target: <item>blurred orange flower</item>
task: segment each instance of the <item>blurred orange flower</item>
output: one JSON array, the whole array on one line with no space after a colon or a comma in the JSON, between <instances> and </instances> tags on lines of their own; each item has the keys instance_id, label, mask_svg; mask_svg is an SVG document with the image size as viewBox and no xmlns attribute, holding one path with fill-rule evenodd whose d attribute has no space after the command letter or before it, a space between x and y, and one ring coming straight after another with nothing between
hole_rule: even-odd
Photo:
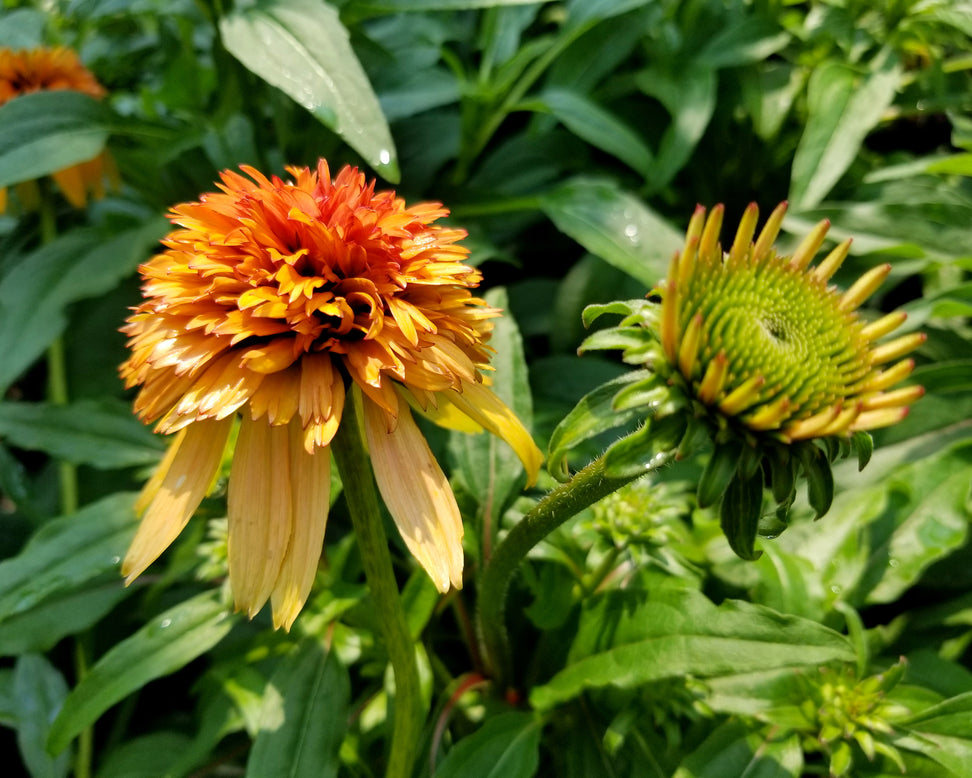
<instances>
[{"instance_id":1,"label":"blurred orange flower","mask_svg":"<svg viewBox=\"0 0 972 778\"><path fill-rule=\"evenodd\" d=\"M180 227L163 240L166 250L142 266L144 300L125 325L132 353L120 370L128 386L140 385L135 412L162 433L178 433L165 459L145 489L138 508L147 511L122 567L129 581L142 572L180 533L214 480L238 410L242 415L228 487L229 575L237 606L253 616L270 598L275 625L289 628L308 596L321 551L329 501L330 446L346 402L359 402L378 486L407 546L442 592L462 584L462 523L451 487L410 414L411 405L445 426L486 429L511 444L534 482L542 457L525 428L484 382L492 317L498 313L468 291L482 280L479 272L465 264L464 230L432 225L448 212L437 203L408 206L391 191L377 192L357 169L344 167L333 181L325 160L315 169L287 168L293 180L269 179L250 167L242 168L249 178L225 170L219 192L202 195L199 202L175 206L169 217Z\"/></svg>"},{"instance_id":2,"label":"blurred orange flower","mask_svg":"<svg viewBox=\"0 0 972 778\"><path fill-rule=\"evenodd\" d=\"M27 50L0 49L0 106L16 97L33 92L53 90L71 90L81 92L97 99L104 98L106 91L83 65L74 51L64 47L40 47ZM103 152L92 159L56 172L52 176L67 200L76 208L84 208L90 192L96 199L105 195L105 179L116 184L117 174L109 156ZM0 213L5 212L7 195L5 189L0 189Z\"/></svg>"}]
</instances>

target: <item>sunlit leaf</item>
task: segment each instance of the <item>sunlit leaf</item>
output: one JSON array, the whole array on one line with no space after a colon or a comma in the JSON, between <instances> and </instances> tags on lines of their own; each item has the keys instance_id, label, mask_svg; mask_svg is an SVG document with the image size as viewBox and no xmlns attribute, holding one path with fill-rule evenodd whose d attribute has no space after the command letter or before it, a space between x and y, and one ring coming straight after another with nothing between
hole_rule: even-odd
<instances>
[{"instance_id":1,"label":"sunlit leaf","mask_svg":"<svg viewBox=\"0 0 972 778\"><path fill-rule=\"evenodd\" d=\"M539 760L539 744L543 721L531 713L510 712L493 716L477 731L458 742L438 765L435 771L436 778L529 778L535 774Z\"/></svg>"},{"instance_id":2,"label":"sunlit leaf","mask_svg":"<svg viewBox=\"0 0 972 778\"><path fill-rule=\"evenodd\" d=\"M0 187L38 178L91 159L102 151L114 122L110 109L90 96L70 90L53 90L27 94L14 98L0 107Z\"/></svg>"},{"instance_id":3,"label":"sunlit leaf","mask_svg":"<svg viewBox=\"0 0 972 778\"><path fill-rule=\"evenodd\" d=\"M768 738L763 729L751 729L741 722L730 721L715 729L680 765L672 778L723 778L729 775L751 778L800 778L803 774L803 752L797 734L776 740Z\"/></svg>"},{"instance_id":4,"label":"sunlit leaf","mask_svg":"<svg viewBox=\"0 0 972 778\"><path fill-rule=\"evenodd\" d=\"M902 67L895 54L886 48L873 62L868 73L862 76L845 64L835 61L826 62L811 73L807 95L809 113L805 129L793 158L790 200L796 209L813 207L824 199L856 157L864 138L877 123L893 100L901 79Z\"/></svg>"},{"instance_id":5,"label":"sunlit leaf","mask_svg":"<svg viewBox=\"0 0 972 778\"><path fill-rule=\"evenodd\" d=\"M245 66L272 85L280 89L338 134L387 180L397 183L399 174L395 147L385 118L370 83L350 43L348 34L335 8L322 0L259 0L251 5L238 7L220 20L220 30L225 47Z\"/></svg>"},{"instance_id":6,"label":"sunlit leaf","mask_svg":"<svg viewBox=\"0 0 972 778\"><path fill-rule=\"evenodd\" d=\"M650 289L664 277L673 253L682 247L683 236L640 200L608 181L581 177L574 179L544 195L541 201L541 207L557 228L581 244L584 248L640 281Z\"/></svg>"},{"instance_id":7,"label":"sunlit leaf","mask_svg":"<svg viewBox=\"0 0 972 778\"><path fill-rule=\"evenodd\" d=\"M848 640L816 622L782 614L758 605L728 599L717 607L699 591L674 588L652 591L614 591L591 599L585 608L565 667L547 683L533 689L530 703L543 711L589 690L606 687L633 688L646 682L687 676L718 677L782 667L814 666L831 660L854 661L854 652Z\"/></svg>"},{"instance_id":8,"label":"sunlit leaf","mask_svg":"<svg viewBox=\"0 0 972 778\"><path fill-rule=\"evenodd\" d=\"M103 294L114 287L146 259L156 241L165 233L166 221L154 219L139 227L109 237L96 230L75 229L47 245L19 259L18 264L0 280L0 392L9 387L44 351L63 331L67 323L67 306L73 302Z\"/></svg>"},{"instance_id":9,"label":"sunlit leaf","mask_svg":"<svg viewBox=\"0 0 972 778\"><path fill-rule=\"evenodd\" d=\"M83 730L92 724L109 708L147 683L176 671L212 648L229 632L236 620L223 602L218 592L204 592L154 617L135 633L112 647L69 694L59 715L52 725L48 745L50 753L58 754Z\"/></svg>"},{"instance_id":10,"label":"sunlit leaf","mask_svg":"<svg viewBox=\"0 0 972 778\"><path fill-rule=\"evenodd\" d=\"M247 774L255 776L326 777L337 775L339 764L338 751L348 726L350 687L348 672L332 652L325 652L317 640L307 639L279 665L264 692L260 727L247 763Z\"/></svg>"},{"instance_id":11,"label":"sunlit leaf","mask_svg":"<svg viewBox=\"0 0 972 778\"><path fill-rule=\"evenodd\" d=\"M28 403L0 402L0 435L11 444L24 449L42 451L64 460L106 469L153 463L158 460L165 444L133 415L129 405L121 401L106 398L99 400L82 400L62 407L46 403Z\"/></svg>"},{"instance_id":12,"label":"sunlit leaf","mask_svg":"<svg viewBox=\"0 0 972 778\"><path fill-rule=\"evenodd\" d=\"M84 584L110 571L116 571L135 529L136 519L133 508L134 494L119 493L90 504L75 514L52 520L35 533L18 555L0 563L0 624L17 614L22 614L46 602L49 597L75 591Z\"/></svg>"},{"instance_id":13,"label":"sunlit leaf","mask_svg":"<svg viewBox=\"0 0 972 778\"><path fill-rule=\"evenodd\" d=\"M27 654L18 658L13 671L12 691L17 703L17 742L21 756L32 778L55 778L68 775L70 764L70 754L66 753L56 756L49 755L44 747L51 724L61 707L68 691L67 684L59 671L45 658L38 654Z\"/></svg>"}]
</instances>

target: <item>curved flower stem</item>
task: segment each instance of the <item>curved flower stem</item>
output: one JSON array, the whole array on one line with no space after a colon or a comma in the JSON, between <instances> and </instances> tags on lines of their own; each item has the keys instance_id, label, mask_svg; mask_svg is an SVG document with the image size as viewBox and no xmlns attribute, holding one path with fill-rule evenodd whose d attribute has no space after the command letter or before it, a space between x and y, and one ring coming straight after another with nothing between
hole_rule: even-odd
<instances>
[{"instance_id":1,"label":"curved flower stem","mask_svg":"<svg viewBox=\"0 0 972 778\"><path fill-rule=\"evenodd\" d=\"M505 602L510 583L520 563L534 546L571 517L616 490L648 473L649 469L631 476L611 477L606 474L603 455L577 473L568 481L547 494L514 526L497 547L480 580L478 614L478 624L486 666L504 692L512 681L512 660L505 620ZM661 456L652 461L652 469L657 469L675 455L673 450L669 456Z\"/></svg>"},{"instance_id":2,"label":"curved flower stem","mask_svg":"<svg viewBox=\"0 0 972 778\"><path fill-rule=\"evenodd\" d=\"M404 778L411 775L425 715L422 707L414 644L409 631L397 584L377 498L370 460L364 446L359 418L360 411L350 396L344 408L341 424L331 447L340 472L343 488L371 594L375 602L395 680L395 699L392 737L386 773L387 778Z\"/></svg>"}]
</instances>

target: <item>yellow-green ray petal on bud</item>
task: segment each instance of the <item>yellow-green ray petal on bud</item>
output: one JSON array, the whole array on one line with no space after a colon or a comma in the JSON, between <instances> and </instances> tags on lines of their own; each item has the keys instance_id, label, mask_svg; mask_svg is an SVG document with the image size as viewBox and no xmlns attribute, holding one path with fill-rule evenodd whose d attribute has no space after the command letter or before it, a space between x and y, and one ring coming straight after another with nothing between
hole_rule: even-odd
<instances>
[{"instance_id":1,"label":"yellow-green ray petal on bud","mask_svg":"<svg viewBox=\"0 0 972 778\"><path fill-rule=\"evenodd\" d=\"M787 203L783 202L776 207L767 220L753 248L753 259L758 262L768 257L778 236L787 208Z\"/></svg>"},{"instance_id":2,"label":"yellow-green ray petal on bud","mask_svg":"<svg viewBox=\"0 0 972 778\"><path fill-rule=\"evenodd\" d=\"M887 392L878 393L871 397L863 398L863 411L870 411L885 408L896 408L909 405L924 396L924 388L920 386L910 386Z\"/></svg>"},{"instance_id":3,"label":"yellow-green ray petal on bud","mask_svg":"<svg viewBox=\"0 0 972 778\"><path fill-rule=\"evenodd\" d=\"M841 435L854 428L852 425L858 419L861 414L861 403L858 402L841 410L830 424L823 428L816 437L826 437L834 435ZM861 426L856 429L864 429Z\"/></svg>"},{"instance_id":4,"label":"yellow-green ray petal on bud","mask_svg":"<svg viewBox=\"0 0 972 778\"><path fill-rule=\"evenodd\" d=\"M786 419L791 404L790 397L784 396L775 401L765 404L746 417L746 425L752 430L766 430L778 428L782 421Z\"/></svg>"},{"instance_id":5,"label":"yellow-green ray petal on bud","mask_svg":"<svg viewBox=\"0 0 972 778\"><path fill-rule=\"evenodd\" d=\"M914 371L915 363L913 359L905 359L885 370L872 375L863 387L863 391L868 392L882 391L898 383L908 377Z\"/></svg>"},{"instance_id":6,"label":"yellow-green ray petal on bud","mask_svg":"<svg viewBox=\"0 0 972 778\"><path fill-rule=\"evenodd\" d=\"M719 239L724 213L724 207L720 204L714 207L705 223L701 236L699 247L699 254L706 257L716 254L721 258L721 251Z\"/></svg>"},{"instance_id":7,"label":"yellow-green ray petal on bud","mask_svg":"<svg viewBox=\"0 0 972 778\"><path fill-rule=\"evenodd\" d=\"M687 377L692 376L698 363L697 359L703 319L701 314L696 314L689 323L681 342L678 355L679 367L683 375Z\"/></svg>"},{"instance_id":8,"label":"yellow-green ray petal on bud","mask_svg":"<svg viewBox=\"0 0 972 778\"><path fill-rule=\"evenodd\" d=\"M886 278L890 272L892 267L889 262L872 268L859 278L842 297L838 308L843 311L852 311L856 309L873 294Z\"/></svg>"},{"instance_id":9,"label":"yellow-green ray petal on bud","mask_svg":"<svg viewBox=\"0 0 972 778\"><path fill-rule=\"evenodd\" d=\"M765 383L765 379L760 374L751 377L730 392L718 406L720 411L728 416L735 416L759 401L759 391Z\"/></svg>"},{"instance_id":10,"label":"yellow-green ray petal on bud","mask_svg":"<svg viewBox=\"0 0 972 778\"><path fill-rule=\"evenodd\" d=\"M901 421L908 415L909 407L896 407L867 411L860 414L851 428L857 430L868 430L891 426Z\"/></svg>"},{"instance_id":11,"label":"yellow-green ray petal on bud","mask_svg":"<svg viewBox=\"0 0 972 778\"><path fill-rule=\"evenodd\" d=\"M758 206L754 203L750 203L745 210L742 217L726 263L729 268L733 268L742 264L750 253L752 240L758 219Z\"/></svg>"},{"instance_id":12,"label":"yellow-green ray petal on bud","mask_svg":"<svg viewBox=\"0 0 972 778\"><path fill-rule=\"evenodd\" d=\"M861 337L868 341L874 341L889 334L900 326L907 318L907 314L902 311L895 311L865 325L861 331Z\"/></svg>"},{"instance_id":13,"label":"yellow-green ray petal on bud","mask_svg":"<svg viewBox=\"0 0 972 778\"><path fill-rule=\"evenodd\" d=\"M807 267L822 245L830 226L829 220L823 220L816 225L801 242L788 263L793 270L802 271Z\"/></svg>"},{"instance_id":14,"label":"yellow-green ray petal on bud","mask_svg":"<svg viewBox=\"0 0 972 778\"><path fill-rule=\"evenodd\" d=\"M872 363L877 365L887 363L905 355L916 349L925 342L927 336L923 333L911 333L911 334L900 337L876 347L871 351Z\"/></svg>"},{"instance_id":15,"label":"yellow-green ray petal on bud","mask_svg":"<svg viewBox=\"0 0 972 778\"><path fill-rule=\"evenodd\" d=\"M842 409L839 403L824 409L815 415L788 424L784 429L785 435L791 440L798 440L816 437L836 420Z\"/></svg>"},{"instance_id":16,"label":"yellow-green ray petal on bud","mask_svg":"<svg viewBox=\"0 0 972 778\"><path fill-rule=\"evenodd\" d=\"M720 351L707 366L698 390L698 397L705 405L713 405L724 387L728 372L728 361L724 351Z\"/></svg>"},{"instance_id":17,"label":"yellow-green ray petal on bud","mask_svg":"<svg viewBox=\"0 0 972 778\"><path fill-rule=\"evenodd\" d=\"M852 239L848 238L832 250L827 256L811 273L812 277L824 283L830 280L843 263L849 253L849 249L852 243Z\"/></svg>"}]
</instances>

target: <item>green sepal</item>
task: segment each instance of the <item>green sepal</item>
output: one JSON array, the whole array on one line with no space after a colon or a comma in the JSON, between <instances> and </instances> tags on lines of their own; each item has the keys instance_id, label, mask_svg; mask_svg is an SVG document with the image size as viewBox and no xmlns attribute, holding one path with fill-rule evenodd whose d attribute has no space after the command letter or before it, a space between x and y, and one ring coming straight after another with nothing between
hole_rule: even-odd
<instances>
[{"instance_id":1,"label":"green sepal","mask_svg":"<svg viewBox=\"0 0 972 778\"><path fill-rule=\"evenodd\" d=\"M659 306L655 303L651 303L646 299L635 299L624 301L615 301L603 304L592 304L585 307L582 314L583 327L588 328L599 317L606 314L617 314L627 317L636 317L647 325L652 325L657 318Z\"/></svg>"},{"instance_id":2,"label":"green sepal","mask_svg":"<svg viewBox=\"0 0 972 778\"><path fill-rule=\"evenodd\" d=\"M816 513L815 519L819 519L829 511L833 500L834 492L834 482L831 467L827 457L822 450L812 444L797 447L807 484L807 490L809 503Z\"/></svg>"},{"instance_id":3,"label":"green sepal","mask_svg":"<svg viewBox=\"0 0 972 778\"><path fill-rule=\"evenodd\" d=\"M831 437L826 437L824 438L818 439L826 448L826 455L829 462L834 463L841 455L841 438Z\"/></svg>"},{"instance_id":4,"label":"green sepal","mask_svg":"<svg viewBox=\"0 0 972 778\"><path fill-rule=\"evenodd\" d=\"M730 546L736 555L745 560L753 561L759 558L763 552L753 550L760 523L762 503L762 474L757 474L747 479L738 474L730 482L725 492L720 511L720 524Z\"/></svg>"},{"instance_id":5,"label":"green sepal","mask_svg":"<svg viewBox=\"0 0 972 778\"><path fill-rule=\"evenodd\" d=\"M858 468L861 472L870 461L873 451L874 446L872 437L867 431L856 431L852 437L852 445L856 450L858 457Z\"/></svg>"},{"instance_id":6,"label":"green sepal","mask_svg":"<svg viewBox=\"0 0 972 778\"><path fill-rule=\"evenodd\" d=\"M765 453L759 448L752 445L743 445L740 450L738 465L738 471L741 477L745 479L749 479L760 473L760 466Z\"/></svg>"},{"instance_id":7,"label":"green sepal","mask_svg":"<svg viewBox=\"0 0 972 778\"><path fill-rule=\"evenodd\" d=\"M735 439L731 439L723 443L717 445L703 471L698 484L697 495L697 500L699 507L704 508L716 504L723 495L737 471L742 447L741 443Z\"/></svg>"},{"instance_id":8,"label":"green sepal","mask_svg":"<svg viewBox=\"0 0 972 778\"><path fill-rule=\"evenodd\" d=\"M701 450L712 438L710 426L703 420L693 417L688 417L686 431L677 448L676 459L681 460L693 455Z\"/></svg>"},{"instance_id":9,"label":"green sepal","mask_svg":"<svg viewBox=\"0 0 972 778\"><path fill-rule=\"evenodd\" d=\"M764 467L768 471L767 478L774 500L779 504L791 502L795 494L798 464L796 460L786 448L778 447L763 459Z\"/></svg>"},{"instance_id":10,"label":"green sepal","mask_svg":"<svg viewBox=\"0 0 972 778\"><path fill-rule=\"evenodd\" d=\"M652 332L641 326L620 326L596 331L584 339L577 351L579 355L589 351L604 350L621 350L626 354L630 351L639 352L655 344L656 339Z\"/></svg>"},{"instance_id":11,"label":"green sepal","mask_svg":"<svg viewBox=\"0 0 972 778\"><path fill-rule=\"evenodd\" d=\"M673 394L665 381L655 374L650 374L647 378L626 386L616 393L612 402L613 408L618 411L629 410L638 408L648 415L653 416L666 410L670 411L675 409L672 404Z\"/></svg>"},{"instance_id":12,"label":"green sepal","mask_svg":"<svg viewBox=\"0 0 972 778\"><path fill-rule=\"evenodd\" d=\"M645 425L610 446L604 454L604 474L611 478L626 478L652 471L671 461L675 455L675 450L685 431L686 422L682 413L648 420Z\"/></svg>"}]
</instances>

